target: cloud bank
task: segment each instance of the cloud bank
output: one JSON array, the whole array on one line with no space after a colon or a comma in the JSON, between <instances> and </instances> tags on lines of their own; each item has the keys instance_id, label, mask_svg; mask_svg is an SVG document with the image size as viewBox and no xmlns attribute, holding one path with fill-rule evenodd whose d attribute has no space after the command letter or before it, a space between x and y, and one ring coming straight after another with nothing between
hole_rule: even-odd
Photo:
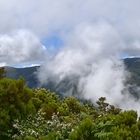
<instances>
[{"instance_id":1,"label":"cloud bank","mask_svg":"<svg viewBox=\"0 0 140 140\"><path fill-rule=\"evenodd\" d=\"M121 37L120 33L112 25L107 22L97 22L92 24L88 23L86 24L82 24L76 28L74 31L69 34L66 42L65 43L66 46L60 49L54 57L47 59L45 64L41 67L39 75L40 82L44 83L48 82L52 82L57 91L61 90L64 95L73 95L77 96L81 98L88 99L92 100L94 102L100 97L106 97L110 103L118 105L123 108L132 108L137 109L139 103L135 101L134 97L131 97L125 84L127 77L129 77L129 73L126 70L122 60L120 58L120 53L125 50L127 50L126 42Z\"/></svg>"},{"instance_id":2,"label":"cloud bank","mask_svg":"<svg viewBox=\"0 0 140 140\"><path fill-rule=\"evenodd\" d=\"M126 54L130 56L138 56L140 53L140 7L139 9L140 1L138 0L85 0L42 0L37 1L31 0L0 0L0 15L1 19L0 26L0 65L8 65L33 62L37 63L37 61L44 61L44 63L40 70L39 77L41 83L47 83L52 81L57 89L61 88L62 83L65 85L67 78L70 82L67 89L66 94L73 95L74 86L75 84L79 95L78 96L95 101L99 96L106 96L108 101L114 104L120 105L122 107L127 108L131 107L135 109L139 106L139 103L134 101L136 100L128 94L127 88L124 84L128 75L129 75L125 68L123 63L120 59L123 54ZM64 45L57 50L53 55L48 52L49 49L44 49L44 46L40 43L42 38L49 36L51 34L57 34L62 40ZM125 94L121 93L125 88Z\"/></svg>"},{"instance_id":3,"label":"cloud bank","mask_svg":"<svg viewBox=\"0 0 140 140\"><path fill-rule=\"evenodd\" d=\"M63 0L57 1L59 0L42 0L38 1L30 0L1 0L0 3L0 16L2 20L1 19L0 28L0 32L9 32L10 30L24 28L28 29L40 35L46 34L51 32L54 31L66 32L71 29L83 22L91 22L100 19L104 19L113 24L124 34L129 34L127 35L135 37L140 34L139 33L138 28L140 28L140 13L139 4L140 4L139 0L122 0L124 1L118 0L107 0L109 1L103 0L86 0L88 1L80 0L75 1L73 0L66 0L68 1Z\"/></svg>"},{"instance_id":4,"label":"cloud bank","mask_svg":"<svg viewBox=\"0 0 140 140\"><path fill-rule=\"evenodd\" d=\"M11 34L4 34L0 35L0 64L1 66L6 65L16 65L27 62L29 63L36 62L40 62L45 54L45 49L43 45L40 42L36 36L29 32L28 31L20 30L20 31L9 33Z\"/></svg>"}]
</instances>

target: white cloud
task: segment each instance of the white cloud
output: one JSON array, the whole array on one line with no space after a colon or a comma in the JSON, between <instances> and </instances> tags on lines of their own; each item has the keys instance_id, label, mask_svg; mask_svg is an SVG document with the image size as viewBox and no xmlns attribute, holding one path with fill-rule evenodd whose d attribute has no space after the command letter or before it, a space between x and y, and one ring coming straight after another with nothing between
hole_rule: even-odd
<instances>
[{"instance_id":1,"label":"white cloud","mask_svg":"<svg viewBox=\"0 0 140 140\"><path fill-rule=\"evenodd\" d=\"M1 18L0 27L0 64L12 64L32 62L45 60L43 67L41 68L41 72L39 76L42 82L46 82L50 78L58 83L67 77L72 76L79 77L77 84L84 97L95 99L100 96L106 96L108 100L117 104L127 107L130 102L132 107L135 108L139 105L138 101L136 104L133 99L128 96L124 96L121 91L125 88L124 83L127 73L124 68L123 64L120 60L119 55L125 53L134 56L139 55L140 51L140 7L139 9L140 1L138 0L65 0L41 0L37 1L33 0L0 0L0 20ZM60 49L55 56L49 56L49 54L44 53L44 48L40 41L41 38L54 32L59 32L64 42L64 47ZM18 32L10 33L16 30L20 30ZM20 29L27 29L25 30Z\"/></svg>"},{"instance_id":2,"label":"white cloud","mask_svg":"<svg viewBox=\"0 0 140 140\"><path fill-rule=\"evenodd\" d=\"M61 30L65 31L68 29L70 29L83 22L89 22L94 21L99 19L103 19L113 24L123 32L128 31L126 32L130 34L129 35L133 33L138 32L137 28L140 28L140 12L139 7L140 1L138 0L107 0L109 1L103 0L76 0L78 1L72 0L41 0L37 1L31 0L6 0L2 1L2 0L0 2L0 16L2 20L1 19L0 27L0 31L3 32L15 29L24 28L30 29L36 33L45 34L49 31L50 32L54 30Z\"/></svg>"},{"instance_id":3,"label":"white cloud","mask_svg":"<svg viewBox=\"0 0 140 140\"><path fill-rule=\"evenodd\" d=\"M119 105L121 107L126 108L130 108L129 103L130 100L131 104L131 108L137 109L139 103L134 101L136 100L128 93L127 87L125 87L125 83L126 79L129 75L125 69L122 60L119 59L120 52L126 49L126 42L120 36L120 34L116 28L110 24L106 22L98 22L94 23L80 24L74 31L69 34L66 42L65 43L65 47L60 49L56 55L50 59L46 60L46 63L41 67L39 77L41 82L49 82L49 80L53 81L57 88L59 88L61 82L63 82L63 86L65 86L64 81L65 83L67 78L73 80L72 82L77 85L78 89L79 96L87 99L91 99L92 101L96 101L100 96L106 97L110 103ZM72 95L73 83L71 87L64 92L65 95ZM121 93L125 88L125 94ZM76 82L74 81L75 77L77 80Z\"/></svg>"},{"instance_id":4,"label":"white cloud","mask_svg":"<svg viewBox=\"0 0 140 140\"><path fill-rule=\"evenodd\" d=\"M21 30L17 32L13 32L10 34L4 34L0 35L0 63L6 63L8 65L18 64L26 62L38 61L37 62L42 60L44 56L45 52L45 51L42 45L36 36L29 32L27 31Z\"/></svg>"}]
</instances>

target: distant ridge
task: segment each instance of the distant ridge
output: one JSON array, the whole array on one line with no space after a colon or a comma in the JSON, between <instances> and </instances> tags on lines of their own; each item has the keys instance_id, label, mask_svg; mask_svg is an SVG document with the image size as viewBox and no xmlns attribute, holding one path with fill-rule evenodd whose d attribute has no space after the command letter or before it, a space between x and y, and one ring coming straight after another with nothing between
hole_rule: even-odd
<instances>
[{"instance_id":1,"label":"distant ridge","mask_svg":"<svg viewBox=\"0 0 140 140\"><path fill-rule=\"evenodd\" d=\"M37 87L39 83L38 84L37 75L36 75L38 68L41 66L32 66L34 67L19 68L9 67L5 67L6 71L6 75L7 77L17 79L22 76L22 78L23 76L25 80L27 85L32 88L33 87Z\"/></svg>"},{"instance_id":2,"label":"distant ridge","mask_svg":"<svg viewBox=\"0 0 140 140\"><path fill-rule=\"evenodd\" d=\"M12 78L16 79L20 77L20 76L24 77L25 80L27 85L32 88L35 88L39 86L39 80L37 78L37 70L41 67L39 66L35 66L31 67L21 68L5 67L6 71L6 76ZM127 84L130 84L129 89L132 94L139 97L140 96L138 92L136 89L137 86L140 87L140 58L138 57L134 57L136 58L127 58L123 59L126 69L127 70L132 74L130 75L132 75L130 79L128 79ZM51 81L45 85L42 86L46 87L52 90L52 91L64 93L67 91L72 90L72 94L77 95L77 87L76 82L77 84L77 79L76 77L72 77L70 78L66 78L57 85Z\"/></svg>"}]
</instances>

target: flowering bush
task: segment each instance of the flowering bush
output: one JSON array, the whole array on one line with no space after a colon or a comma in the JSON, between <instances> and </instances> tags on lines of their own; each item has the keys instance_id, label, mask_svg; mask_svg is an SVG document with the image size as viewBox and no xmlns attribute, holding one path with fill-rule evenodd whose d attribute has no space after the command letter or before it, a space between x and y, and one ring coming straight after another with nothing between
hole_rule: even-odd
<instances>
[{"instance_id":1,"label":"flowering bush","mask_svg":"<svg viewBox=\"0 0 140 140\"><path fill-rule=\"evenodd\" d=\"M33 116L28 116L26 120L20 120L16 119L13 124L13 127L16 129L17 133L12 136L13 139L26 138L28 136L32 136L34 138L38 139L49 134L49 135L53 132L55 132L59 138L64 139L69 136L69 134L71 131L71 125L72 124L68 123L61 122L59 116L58 118L58 114L53 114L51 120L45 120L45 118L43 116L46 114L40 111L35 115Z\"/></svg>"}]
</instances>

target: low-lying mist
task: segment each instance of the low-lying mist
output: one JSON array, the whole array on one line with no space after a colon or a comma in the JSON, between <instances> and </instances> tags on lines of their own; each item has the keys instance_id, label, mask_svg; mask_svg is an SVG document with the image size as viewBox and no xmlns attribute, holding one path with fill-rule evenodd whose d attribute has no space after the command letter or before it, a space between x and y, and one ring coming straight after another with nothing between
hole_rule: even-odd
<instances>
[{"instance_id":1,"label":"low-lying mist","mask_svg":"<svg viewBox=\"0 0 140 140\"><path fill-rule=\"evenodd\" d=\"M130 108L137 109L140 113L139 104L140 106L139 100L129 93L128 88L132 86L125 83L131 76L124 64L122 60L125 56L140 56L140 18L140 7L139 9L140 1L138 0L75 0L41 0L37 1L31 0L0 0L0 15L1 19L0 26L0 66L11 65L21 66L23 64L35 64L41 63L42 65L37 74L41 84L49 84L55 87L56 91L60 91L65 95L72 95L77 96L80 98L89 99L95 102L100 96L105 96L108 102L115 104L123 108ZM52 35L55 35L63 41L62 46L48 46L42 43L44 38L48 38ZM135 86L136 90L139 91L139 87Z\"/></svg>"},{"instance_id":2,"label":"low-lying mist","mask_svg":"<svg viewBox=\"0 0 140 140\"><path fill-rule=\"evenodd\" d=\"M111 25L105 22L99 22L92 24L83 24L77 27L74 31L69 33L65 39L66 40L63 47L59 49L59 51L55 55L46 58L46 60L39 70L39 74L38 76L41 83L42 84L48 83L52 83L55 89L62 92L65 96L69 96L73 95L84 99L88 99L94 102L100 97L105 97L109 103L117 105L122 108L126 109L131 108L138 110L140 113L139 106L140 104L139 99L134 98L129 92L128 88L129 86L126 82L131 75L126 69L122 59L121 53L125 51L128 52L130 51L130 47L128 51L127 46L125 40L123 40L120 33Z\"/></svg>"}]
</instances>

